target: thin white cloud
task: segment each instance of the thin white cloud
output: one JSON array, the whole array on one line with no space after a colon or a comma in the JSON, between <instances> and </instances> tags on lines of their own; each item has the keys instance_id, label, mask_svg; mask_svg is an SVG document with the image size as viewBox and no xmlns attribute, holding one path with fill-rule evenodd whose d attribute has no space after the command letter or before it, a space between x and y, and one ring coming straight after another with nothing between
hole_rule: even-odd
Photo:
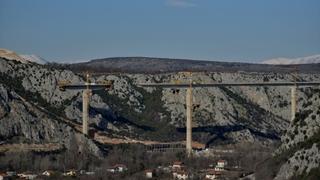
<instances>
[{"instance_id":1,"label":"thin white cloud","mask_svg":"<svg viewBox=\"0 0 320 180\"><path fill-rule=\"evenodd\" d=\"M197 5L189 0L166 0L166 5L175 7L184 8L193 7Z\"/></svg>"}]
</instances>

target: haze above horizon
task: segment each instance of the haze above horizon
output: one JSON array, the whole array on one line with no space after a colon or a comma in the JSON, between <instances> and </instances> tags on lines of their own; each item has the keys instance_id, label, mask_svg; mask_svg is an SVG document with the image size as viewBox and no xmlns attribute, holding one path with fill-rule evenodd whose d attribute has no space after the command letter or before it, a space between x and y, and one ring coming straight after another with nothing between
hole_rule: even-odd
<instances>
[{"instance_id":1,"label":"haze above horizon","mask_svg":"<svg viewBox=\"0 0 320 180\"><path fill-rule=\"evenodd\" d=\"M299 0L271 0L267 1L257 0L236 1L232 0L145 0L99 0L95 1L77 0L70 0L66 1L60 0L51 1L47 0L32 0L28 1L10 0L1 0L0 5L0 48L5 48L16 51L20 54L34 54L42 56L50 61L67 62L89 60L98 58L115 57L142 56L187 59L214 60L249 62L257 62L268 59L280 57L293 58L320 54L320 1L316 0L303 1Z\"/></svg>"}]
</instances>

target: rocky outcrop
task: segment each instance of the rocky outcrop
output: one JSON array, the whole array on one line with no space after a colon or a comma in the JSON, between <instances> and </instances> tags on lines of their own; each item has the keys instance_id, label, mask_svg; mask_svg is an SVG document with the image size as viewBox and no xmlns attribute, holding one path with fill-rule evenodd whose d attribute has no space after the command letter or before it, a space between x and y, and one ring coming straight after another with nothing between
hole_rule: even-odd
<instances>
[{"instance_id":1,"label":"rocky outcrop","mask_svg":"<svg viewBox=\"0 0 320 180\"><path fill-rule=\"evenodd\" d=\"M308 175L312 169L316 168L320 169L320 115L320 89L305 88L300 95L300 102L303 108L298 111L294 120L287 129L285 134L282 137L282 143L280 147L277 151L275 155L278 156L284 156L286 157L275 179L289 179L293 177L302 176Z\"/></svg>"},{"instance_id":2,"label":"rocky outcrop","mask_svg":"<svg viewBox=\"0 0 320 180\"><path fill-rule=\"evenodd\" d=\"M5 58L11 60L20 62L25 63L29 63L29 62L14 52L9 50L0 48L0 58Z\"/></svg>"},{"instance_id":3,"label":"rocky outcrop","mask_svg":"<svg viewBox=\"0 0 320 180\"><path fill-rule=\"evenodd\" d=\"M97 82L107 80L114 80L113 90L94 92L90 103L90 125L100 129L117 133L124 134L143 139L169 140L177 136L173 134L180 134L180 139L184 138L185 116L185 90L181 89L178 93L172 89L141 88L137 86L138 83L155 82L171 82L175 80L181 82L188 82L189 78L186 74L176 73L166 73L162 74L126 74L93 76L92 81ZM205 134L200 140L209 144L220 138L227 139L231 142L250 141L260 142L264 144L279 140L281 133L289 126L290 112L290 89L286 87L268 88L239 87L235 88L208 88L194 89L194 104L199 106L194 109L194 126L195 133ZM81 122L82 114L82 91L60 91L57 86L59 81L66 80L74 84L84 83L83 77L68 70L54 69L49 65L26 64L0 59L0 71L4 76L16 80L16 84L6 83L24 90L33 95L27 100L37 104L49 107L53 114L61 116L73 121ZM284 73L233 72L210 72L206 73L193 73L192 80L199 83L222 82L253 82L276 81L293 81L292 75ZM304 104L307 94L304 90L299 90L299 98L298 109L304 109ZM319 74L300 74L301 80L320 80ZM0 117L7 116L5 106L1 106ZM19 93L22 97L28 98L28 94L23 96ZM37 139L37 136L31 137Z\"/></svg>"},{"instance_id":4,"label":"rocky outcrop","mask_svg":"<svg viewBox=\"0 0 320 180\"><path fill-rule=\"evenodd\" d=\"M98 157L102 157L103 153L92 141L81 134L77 132L72 128L62 121L54 117L50 116L47 111L27 101L15 92L9 90L2 84L0 84L0 100L1 104L0 133L0 139L13 143L20 143L24 142L40 144L43 143L56 143L60 144L67 149L74 144L76 144L80 147L86 145L90 152Z\"/></svg>"},{"instance_id":5,"label":"rocky outcrop","mask_svg":"<svg viewBox=\"0 0 320 180\"><path fill-rule=\"evenodd\" d=\"M276 154L285 154L286 157L275 179L284 179L310 172L315 168L319 168L320 126L320 90L316 87L299 88L296 119L290 122L290 87L236 87L234 88L201 88L192 90L195 104L193 130L194 139L210 146L222 141L226 143L253 142L267 146L281 139L282 143ZM82 91L60 91L57 85L59 81L66 80L73 84L80 84L84 83L82 75L63 69L56 69L49 65L27 64L0 58L0 140L12 141L14 143L24 142L31 143L58 143L67 149L75 149L74 144L79 151L86 149L100 158L103 152L93 141L77 132L70 122L81 123L82 115ZM177 89L143 88L136 85L140 83L181 82L189 82L189 76L182 73L165 73L161 74L135 74L99 75L92 77L91 81L98 82L108 80L114 80L113 90L94 91L90 103L90 126L105 132L110 135L129 136L134 139L166 141L173 141L182 140L185 136L185 89ZM192 80L197 83L228 82L251 82L294 81L291 74L281 73L253 72L251 68L251 72L220 72L192 73ZM319 73L299 74L299 81L320 81Z\"/></svg>"},{"instance_id":6,"label":"rocky outcrop","mask_svg":"<svg viewBox=\"0 0 320 180\"><path fill-rule=\"evenodd\" d=\"M320 158L320 154L319 145L318 147L316 143L314 143L311 148L303 149L296 151L293 156L289 158L287 162L281 166L279 172L275 178L275 180L290 179L291 177L300 175L304 173L308 174L311 170L315 168L319 168Z\"/></svg>"},{"instance_id":7,"label":"rocky outcrop","mask_svg":"<svg viewBox=\"0 0 320 180\"><path fill-rule=\"evenodd\" d=\"M303 107L297 112L295 120L291 123L289 128L287 129L286 134L282 137L282 141L285 142L281 147L280 149L287 149L296 145L301 142L304 142L315 134L320 130L320 90L318 89L314 89L308 88L303 90L304 92L305 93L300 93L300 97L299 99L300 103Z\"/></svg>"}]
</instances>

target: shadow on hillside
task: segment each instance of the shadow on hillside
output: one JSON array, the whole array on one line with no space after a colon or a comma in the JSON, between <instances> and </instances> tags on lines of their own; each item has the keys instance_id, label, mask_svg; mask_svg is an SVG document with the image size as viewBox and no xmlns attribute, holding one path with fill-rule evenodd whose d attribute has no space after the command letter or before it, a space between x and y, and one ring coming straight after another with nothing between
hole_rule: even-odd
<instances>
[{"instance_id":1,"label":"shadow on hillside","mask_svg":"<svg viewBox=\"0 0 320 180\"><path fill-rule=\"evenodd\" d=\"M265 133L259 131L242 125L231 125L229 126L205 126L192 128L192 132L195 134L200 133L206 133L210 134L210 139L206 142L206 146L210 146L209 145L214 143L217 141L227 141L232 140L227 137L226 136L227 133L240 131L243 130L249 130L250 133L258 138L261 138L273 140L280 140L280 139L279 135L273 132L269 132ZM177 128L177 131L182 133L186 133L186 129L185 127L183 128Z\"/></svg>"},{"instance_id":2,"label":"shadow on hillside","mask_svg":"<svg viewBox=\"0 0 320 180\"><path fill-rule=\"evenodd\" d=\"M106 109L100 108L92 108L93 111L101 114L104 120L105 121L100 121L99 125L100 129L102 127L107 127L108 123L117 124L124 124L135 127L136 128L146 131L154 131L156 130L152 127L143 125L140 125L131 121L126 118L122 116L118 116L114 114L113 114L111 110L109 111L104 110Z\"/></svg>"}]
</instances>

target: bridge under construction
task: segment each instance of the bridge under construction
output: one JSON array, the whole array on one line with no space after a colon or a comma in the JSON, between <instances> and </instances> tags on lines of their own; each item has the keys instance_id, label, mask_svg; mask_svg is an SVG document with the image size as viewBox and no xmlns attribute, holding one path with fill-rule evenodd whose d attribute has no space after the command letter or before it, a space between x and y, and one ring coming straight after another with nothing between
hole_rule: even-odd
<instances>
[{"instance_id":1,"label":"bridge under construction","mask_svg":"<svg viewBox=\"0 0 320 180\"><path fill-rule=\"evenodd\" d=\"M83 122L82 130L83 134L88 135L88 130L89 112L89 104L90 98L92 94L92 90L99 90L103 89L107 90L111 88L113 83L113 81L108 81L97 83L91 83L89 77L90 79L90 75L88 74L86 74L86 82L83 84L72 84L68 81L66 80L59 82L58 86L61 91L70 90L83 90L83 105L82 110L83 108L82 124Z\"/></svg>"},{"instance_id":2,"label":"bridge under construction","mask_svg":"<svg viewBox=\"0 0 320 180\"><path fill-rule=\"evenodd\" d=\"M244 87L242 86L249 87L291 87L291 121L295 118L296 109L297 109L296 105L297 87L305 87L320 86L320 82L268 82L246 83L195 83L190 79L189 83L143 83L137 84L142 87L157 88L155 87L164 88L170 88L174 89L181 88L187 88L186 95L186 119L187 117L186 124L186 152L189 157L192 155L192 120L193 100L193 96L192 92L193 88L208 88L231 87Z\"/></svg>"},{"instance_id":3,"label":"bridge under construction","mask_svg":"<svg viewBox=\"0 0 320 180\"><path fill-rule=\"evenodd\" d=\"M291 121L295 118L296 109L297 90L298 87L309 87L320 86L320 82L259 82L229 83L194 83L190 77L189 83L182 83L178 82L172 83L140 83L136 85L147 88L164 88L181 89L179 88L187 89L186 92L186 139L185 146L186 152L189 157L192 155L192 125L193 95L193 88L209 88L232 87L287 87L291 88ZM112 87L113 83L112 81L108 81L99 83L91 83L89 79L89 73L86 76L86 82L83 84L72 84L67 81L63 81L58 84L60 90L83 90L83 108L82 133L88 135L89 108L89 101L92 94L92 90L109 89ZM167 147L169 148L180 148L180 145L175 146L174 144ZM160 143L160 148L164 145ZM159 147L155 146L153 147L156 149Z\"/></svg>"}]
</instances>

